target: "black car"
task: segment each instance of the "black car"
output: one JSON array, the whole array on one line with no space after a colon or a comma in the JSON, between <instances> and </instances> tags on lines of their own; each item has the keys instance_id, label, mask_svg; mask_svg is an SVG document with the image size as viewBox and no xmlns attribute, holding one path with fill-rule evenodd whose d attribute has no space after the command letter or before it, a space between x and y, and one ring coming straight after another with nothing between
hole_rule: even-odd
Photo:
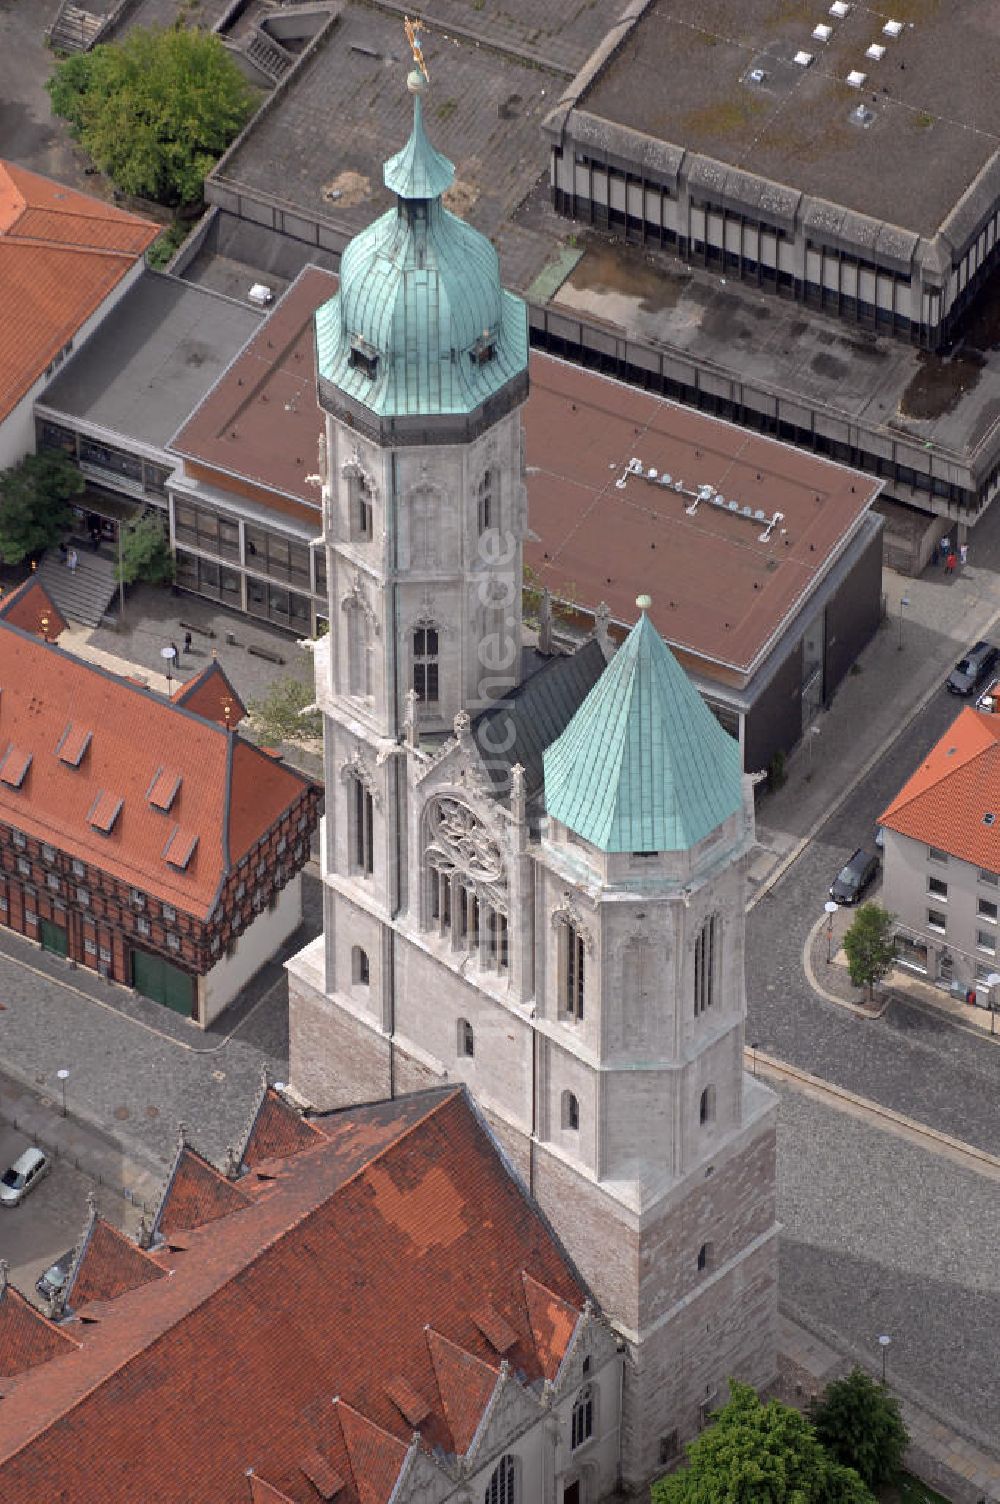
<instances>
[{"instance_id":1,"label":"black car","mask_svg":"<svg viewBox=\"0 0 1000 1504\"><path fill-rule=\"evenodd\" d=\"M49 1300L59 1295L66 1283L75 1257L75 1249L71 1249L45 1270L36 1282L36 1291L45 1300Z\"/></svg>"},{"instance_id":2,"label":"black car","mask_svg":"<svg viewBox=\"0 0 1000 1504\"><path fill-rule=\"evenodd\" d=\"M973 646L950 674L946 683L947 690L955 695L970 696L996 666L1000 658L1000 650L986 641L979 641Z\"/></svg>"},{"instance_id":3,"label":"black car","mask_svg":"<svg viewBox=\"0 0 1000 1504\"><path fill-rule=\"evenodd\" d=\"M840 905L851 905L857 903L865 891L876 877L879 867L879 860L877 856L859 848L850 858L840 872L829 890L831 898Z\"/></svg>"}]
</instances>

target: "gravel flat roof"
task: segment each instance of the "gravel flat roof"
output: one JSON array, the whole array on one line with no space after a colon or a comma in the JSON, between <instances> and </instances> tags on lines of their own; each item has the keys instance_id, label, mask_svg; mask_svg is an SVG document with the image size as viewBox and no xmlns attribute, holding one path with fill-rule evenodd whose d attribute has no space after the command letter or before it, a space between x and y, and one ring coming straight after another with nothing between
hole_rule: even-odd
<instances>
[{"instance_id":1,"label":"gravel flat roof","mask_svg":"<svg viewBox=\"0 0 1000 1504\"><path fill-rule=\"evenodd\" d=\"M155 447L163 448L259 325L262 315L257 309L147 269L45 391L41 404Z\"/></svg>"},{"instance_id":2,"label":"gravel flat roof","mask_svg":"<svg viewBox=\"0 0 1000 1504\"><path fill-rule=\"evenodd\" d=\"M888 0L876 10L855 1L843 20L830 15L827 0L667 0L654 0L608 63L579 97L576 105L594 115L920 234L932 236L1000 144L1000 34L995 5L980 0ZM868 129L857 126L849 116L863 102L875 116ZM833 28L828 42L814 40L811 32L819 22ZM882 26L891 18L903 23L899 37L886 37ZM853 69L865 74L864 86L854 89L844 81ZM809 67L798 67L792 59L800 49L814 56ZM872 43L886 48L880 61L865 57ZM760 68L766 76L760 85L749 82L750 70Z\"/></svg>"}]
</instances>

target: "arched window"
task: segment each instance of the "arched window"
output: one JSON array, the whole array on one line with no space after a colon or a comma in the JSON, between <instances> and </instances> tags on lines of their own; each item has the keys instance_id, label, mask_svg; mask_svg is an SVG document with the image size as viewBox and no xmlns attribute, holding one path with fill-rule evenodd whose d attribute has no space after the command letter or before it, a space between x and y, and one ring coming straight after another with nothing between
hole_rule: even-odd
<instances>
[{"instance_id":1,"label":"arched window","mask_svg":"<svg viewBox=\"0 0 1000 1504\"><path fill-rule=\"evenodd\" d=\"M463 1057L470 1058L474 1057L474 1031L470 1022L461 1017L458 1021L458 1054Z\"/></svg>"},{"instance_id":2,"label":"arched window","mask_svg":"<svg viewBox=\"0 0 1000 1504\"><path fill-rule=\"evenodd\" d=\"M694 1015L699 1016L714 1004L718 988L718 981L720 926L717 916L712 916L704 922L696 938L694 956Z\"/></svg>"},{"instance_id":3,"label":"arched window","mask_svg":"<svg viewBox=\"0 0 1000 1504\"><path fill-rule=\"evenodd\" d=\"M583 935L570 922L560 926L560 961L561 1007L564 1014L578 1021L583 1021L584 1010L585 941Z\"/></svg>"},{"instance_id":4,"label":"arched window","mask_svg":"<svg viewBox=\"0 0 1000 1504\"><path fill-rule=\"evenodd\" d=\"M361 606L352 602L346 612L347 622L348 694L357 697L367 697L371 692L371 644L367 615Z\"/></svg>"},{"instance_id":5,"label":"arched window","mask_svg":"<svg viewBox=\"0 0 1000 1504\"><path fill-rule=\"evenodd\" d=\"M575 1450L592 1437L594 1422L594 1393L593 1386L588 1384L580 1392L573 1406L571 1425L571 1448Z\"/></svg>"},{"instance_id":6,"label":"arched window","mask_svg":"<svg viewBox=\"0 0 1000 1504\"><path fill-rule=\"evenodd\" d=\"M414 630L412 637L413 665L413 687L418 703L437 704L439 697L439 634L436 627L422 626Z\"/></svg>"},{"instance_id":7,"label":"arched window","mask_svg":"<svg viewBox=\"0 0 1000 1504\"><path fill-rule=\"evenodd\" d=\"M580 1115L578 1097L572 1092L567 1090L562 1092L561 1101L561 1121L563 1129L578 1131L580 1124Z\"/></svg>"},{"instance_id":8,"label":"arched window","mask_svg":"<svg viewBox=\"0 0 1000 1504\"><path fill-rule=\"evenodd\" d=\"M486 470L479 484L477 500L477 513L478 531L480 535L497 526L499 521L498 514L499 488L497 471L491 467Z\"/></svg>"},{"instance_id":9,"label":"arched window","mask_svg":"<svg viewBox=\"0 0 1000 1504\"><path fill-rule=\"evenodd\" d=\"M370 541L373 535L372 508L372 499L370 487L364 475L356 470L352 470L348 477L349 534L351 541Z\"/></svg>"},{"instance_id":10,"label":"arched window","mask_svg":"<svg viewBox=\"0 0 1000 1504\"><path fill-rule=\"evenodd\" d=\"M517 1484L517 1464L515 1458L510 1455L504 1455L494 1470L484 1494L484 1504L519 1504Z\"/></svg>"},{"instance_id":11,"label":"arched window","mask_svg":"<svg viewBox=\"0 0 1000 1504\"><path fill-rule=\"evenodd\" d=\"M356 985L368 986L370 981L370 964L367 952L361 946L353 946L352 951L352 982Z\"/></svg>"},{"instance_id":12,"label":"arched window","mask_svg":"<svg viewBox=\"0 0 1000 1504\"><path fill-rule=\"evenodd\" d=\"M697 1266L698 1272L706 1272L710 1270L712 1266L713 1249L711 1243L706 1243L700 1246L697 1257Z\"/></svg>"},{"instance_id":13,"label":"arched window","mask_svg":"<svg viewBox=\"0 0 1000 1504\"><path fill-rule=\"evenodd\" d=\"M701 1127L714 1122L716 1107L716 1095L714 1085L709 1085L701 1093L699 1108L699 1120Z\"/></svg>"}]
</instances>

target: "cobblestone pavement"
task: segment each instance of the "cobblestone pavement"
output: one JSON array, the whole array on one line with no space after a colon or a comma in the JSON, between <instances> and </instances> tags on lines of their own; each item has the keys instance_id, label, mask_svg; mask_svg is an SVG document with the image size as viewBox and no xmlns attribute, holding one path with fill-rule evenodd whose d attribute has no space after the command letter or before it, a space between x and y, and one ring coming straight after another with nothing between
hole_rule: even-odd
<instances>
[{"instance_id":1,"label":"cobblestone pavement","mask_svg":"<svg viewBox=\"0 0 1000 1504\"><path fill-rule=\"evenodd\" d=\"M782 877L747 916L748 1039L772 1055L993 1152L1000 1152L1000 1115L996 1110L1000 1081L1000 1052L989 1039L955 1027L948 1018L903 997L894 997L881 1019L865 1020L816 997L806 984L802 967L803 948L810 930L822 913L830 882L847 855L858 845L871 840L876 817L911 770L955 716L957 702L941 690Z\"/></svg>"},{"instance_id":2,"label":"cobblestone pavement","mask_svg":"<svg viewBox=\"0 0 1000 1504\"><path fill-rule=\"evenodd\" d=\"M1000 1199L997 1182L922 1146L780 1085L778 1216L783 1225L780 1259L780 1288L783 1308L873 1370L879 1360L878 1334L892 1336L888 1359L891 1382L903 1393L979 1444L996 1451L1000 1434L1000 1368L996 1356L996 1333L1000 1319Z\"/></svg>"},{"instance_id":3,"label":"cobblestone pavement","mask_svg":"<svg viewBox=\"0 0 1000 1504\"><path fill-rule=\"evenodd\" d=\"M126 1151L133 1150L145 1163L170 1160L181 1121L186 1125L189 1139L211 1158L221 1163L227 1146L246 1124L265 1067L273 1080L287 1076L287 985L281 962L319 932L321 925L320 880L307 869L303 882L304 923L295 936L206 1032L167 1009L47 954L14 933L0 930L0 1068L19 1082L53 1096L57 1091L56 1070L68 1068L67 1101L70 1115L110 1132Z\"/></svg>"}]
</instances>

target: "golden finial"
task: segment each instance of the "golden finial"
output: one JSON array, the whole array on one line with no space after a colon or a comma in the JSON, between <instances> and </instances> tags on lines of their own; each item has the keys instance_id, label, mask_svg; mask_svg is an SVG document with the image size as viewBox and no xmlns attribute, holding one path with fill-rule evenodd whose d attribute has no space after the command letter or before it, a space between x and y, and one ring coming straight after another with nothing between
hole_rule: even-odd
<instances>
[{"instance_id":1,"label":"golden finial","mask_svg":"<svg viewBox=\"0 0 1000 1504\"><path fill-rule=\"evenodd\" d=\"M419 69L427 83L429 83L429 74L424 60L422 48L418 33L425 29L422 22L418 19L411 22L410 17L404 16L404 26L415 64Z\"/></svg>"}]
</instances>

